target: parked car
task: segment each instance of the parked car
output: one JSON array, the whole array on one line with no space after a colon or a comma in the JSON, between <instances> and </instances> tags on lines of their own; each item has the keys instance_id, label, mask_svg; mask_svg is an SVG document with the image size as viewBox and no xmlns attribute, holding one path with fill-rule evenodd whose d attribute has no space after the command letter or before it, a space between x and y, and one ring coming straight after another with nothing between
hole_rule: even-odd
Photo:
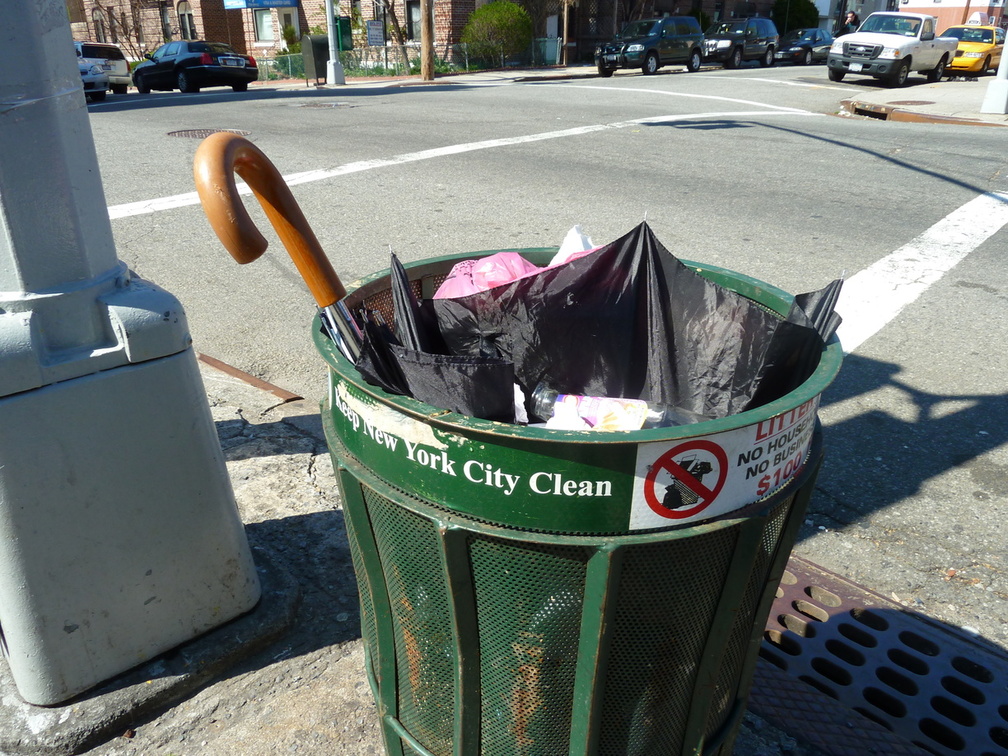
<instances>
[{"instance_id":1,"label":"parked car","mask_svg":"<svg viewBox=\"0 0 1008 756\"><path fill-rule=\"evenodd\" d=\"M129 64L123 52L117 45L104 43L75 41L74 45L78 58L83 61L98 64L106 72L109 82L109 87L114 94L126 94L131 81Z\"/></svg>"},{"instance_id":2,"label":"parked car","mask_svg":"<svg viewBox=\"0 0 1008 756\"><path fill-rule=\"evenodd\" d=\"M805 65L825 62L834 38L829 32L818 28L804 28L790 31L781 36L779 43L780 47L775 53L775 60Z\"/></svg>"},{"instance_id":3,"label":"parked car","mask_svg":"<svg viewBox=\"0 0 1008 756\"><path fill-rule=\"evenodd\" d=\"M703 56L704 61L722 63L725 68L733 69L739 67L744 60L758 60L761 66L772 66L775 61L775 53L779 43L779 34L772 20L765 18L743 18L714 23L705 33Z\"/></svg>"},{"instance_id":4,"label":"parked car","mask_svg":"<svg viewBox=\"0 0 1008 756\"><path fill-rule=\"evenodd\" d=\"M101 101L105 100L109 84L108 77L99 64L88 61L79 61L79 69L82 81L83 88L86 99L90 101Z\"/></svg>"},{"instance_id":5,"label":"parked car","mask_svg":"<svg viewBox=\"0 0 1008 756\"><path fill-rule=\"evenodd\" d=\"M982 74L992 69L997 69L1001 58L1005 42L1005 30L996 26L974 25L957 25L946 29L940 36L958 39L957 49L954 57L947 65L948 70L952 72Z\"/></svg>"},{"instance_id":6,"label":"parked car","mask_svg":"<svg viewBox=\"0 0 1008 756\"><path fill-rule=\"evenodd\" d=\"M831 81L840 82L849 73L874 77L891 87L903 87L911 71L925 73L929 82L936 82L941 79L950 60L955 57L956 39L935 36L937 18L931 15L905 12L875 12L868 16L857 31L835 39L827 59L828 76Z\"/></svg>"},{"instance_id":7,"label":"parked car","mask_svg":"<svg viewBox=\"0 0 1008 756\"><path fill-rule=\"evenodd\" d=\"M599 75L609 77L617 68L641 68L645 75L653 74L663 65L684 64L690 72L699 70L702 60L703 33L696 19L690 16L670 16L664 18L634 21L627 24L613 40L597 47L595 53L595 60Z\"/></svg>"},{"instance_id":8,"label":"parked car","mask_svg":"<svg viewBox=\"0 0 1008 756\"><path fill-rule=\"evenodd\" d=\"M198 92L202 87L219 86L229 86L236 92L247 90L249 82L258 79L258 69L255 59L251 56L241 54L225 43L202 41L173 41L161 46L133 70L133 82L139 92L145 94L153 90L170 90L178 89L183 92Z\"/></svg>"}]
</instances>

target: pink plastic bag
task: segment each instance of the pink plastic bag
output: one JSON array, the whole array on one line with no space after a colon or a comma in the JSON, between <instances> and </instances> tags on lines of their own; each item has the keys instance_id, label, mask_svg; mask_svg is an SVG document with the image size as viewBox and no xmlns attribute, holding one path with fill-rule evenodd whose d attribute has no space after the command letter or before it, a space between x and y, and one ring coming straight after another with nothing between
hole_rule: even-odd
<instances>
[{"instance_id":1,"label":"pink plastic bag","mask_svg":"<svg viewBox=\"0 0 1008 756\"><path fill-rule=\"evenodd\" d=\"M543 269L529 262L516 252L500 252L481 259L462 261L454 265L449 275L434 295L434 299L456 298L493 288L539 272Z\"/></svg>"},{"instance_id":2,"label":"pink plastic bag","mask_svg":"<svg viewBox=\"0 0 1008 756\"><path fill-rule=\"evenodd\" d=\"M448 299L461 297L503 285L545 270L529 262L516 252L500 252L484 258L458 262L451 270L448 277L434 295L434 299ZM582 233L580 225L576 225L569 231L560 248L547 267L552 268L582 257L601 248L593 246L591 239Z\"/></svg>"}]
</instances>

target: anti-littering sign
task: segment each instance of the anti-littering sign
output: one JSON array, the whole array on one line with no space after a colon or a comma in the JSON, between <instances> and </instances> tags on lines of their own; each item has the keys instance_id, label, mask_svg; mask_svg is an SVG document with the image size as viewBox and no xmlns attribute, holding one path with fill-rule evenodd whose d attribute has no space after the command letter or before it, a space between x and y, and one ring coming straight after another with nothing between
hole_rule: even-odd
<instances>
[{"instance_id":1,"label":"anti-littering sign","mask_svg":"<svg viewBox=\"0 0 1008 756\"><path fill-rule=\"evenodd\" d=\"M630 519L630 530L664 527L721 515L755 502L775 492L800 472L804 465L812 440L819 399L815 397L794 409L748 426L706 436L643 444L638 447L636 477Z\"/></svg>"},{"instance_id":2,"label":"anti-littering sign","mask_svg":"<svg viewBox=\"0 0 1008 756\"><path fill-rule=\"evenodd\" d=\"M511 526L558 532L620 532L668 527L722 515L771 495L802 471L810 447L816 420L819 397L765 420L721 432L642 443L612 440L622 434L607 433L592 443L592 431L584 431L583 442L522 438L489 432L472 433L463 425L440 428L366 396L346 381L331 380L327 419L343 447L385 481L422 499L487 520L503 522ZM703 424L678 429L702 431Z\"/></svg>"}]
</instances>

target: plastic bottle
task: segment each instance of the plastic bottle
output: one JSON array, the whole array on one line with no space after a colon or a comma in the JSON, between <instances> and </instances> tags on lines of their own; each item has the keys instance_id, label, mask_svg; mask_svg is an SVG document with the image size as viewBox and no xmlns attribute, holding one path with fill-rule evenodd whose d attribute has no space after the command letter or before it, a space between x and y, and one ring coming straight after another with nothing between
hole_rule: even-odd
<instances>
[{"instance_id":1,"label":"plastic bottle","mask_svg":"<svg viewBox=\"0 0 1008 756\"><path fill-rule=\"evenodd\" d=\"M636 399L563 394L541 382L533 391L530 400L531 414L551 425L561 425L569 429L584 427L601 430L631 430L686 425L712 419L682 408L655 404ZM575 417L580 419L582 425L577 424Z\"/></svg>"}]
</instances>

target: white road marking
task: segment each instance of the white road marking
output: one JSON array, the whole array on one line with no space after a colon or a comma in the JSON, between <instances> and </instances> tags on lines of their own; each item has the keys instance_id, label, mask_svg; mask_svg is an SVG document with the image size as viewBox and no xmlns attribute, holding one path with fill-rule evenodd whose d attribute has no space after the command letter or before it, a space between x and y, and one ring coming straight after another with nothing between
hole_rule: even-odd
<instances>
[{"instance_id":1,"label":"white road marking","mask_svg":"<svg viewBox=\"0 0 1008 756\"><path fill-rule=\"evenodd\" d=\"M913 240L845 281L835 310L844 318L837 333L845 352L851 353L900 314L903 309L914 301L982 243L1008 223L1008 193L987 193L977 197L954 211Z\"/></svg>"},{"instance_id":2,"label":"white road marking","mask_svg":"<svg viewBox=\"0 0 1008 756\"><path fill-rule=\"evenodd\" d=\"M816 113L726 98L692 95L699 98L735 102L741 104L761 105L765 110L725 111L657 116L600 124L512 137L464 143L394 156L390 158L358 161L329 169L321 169L287 175L282 178L290 186L313 182L364 171L400 165L469 152L568 137L574 137L596 132L626 128L652 123L666 123L674 121L690 121L701 119L777 116L820 116ZM196 191L187 193L117 205L109 207L109 217L113 220L200 204ZM238 183L238 189L241 194L250 194L251 190L244 183Z\"/></svg>"},{"instance_id":3,"label":"white road marking","mask_svg":"<svg viewBox=\"0 0 1008 756\"><path fill-rule=\"evenodd\" d=\"M808 115L819 115L803 109L774 105L762 102L715 95L708 95L639 88L624 87L616 88L594 85L557 84L549 86L556 86L568 89L583 89L602 90L614 94L626 92L666 96L690 99L711 100L758 107L767 109L769 111L776 111Z\"/></svg>"}]
</instances>

